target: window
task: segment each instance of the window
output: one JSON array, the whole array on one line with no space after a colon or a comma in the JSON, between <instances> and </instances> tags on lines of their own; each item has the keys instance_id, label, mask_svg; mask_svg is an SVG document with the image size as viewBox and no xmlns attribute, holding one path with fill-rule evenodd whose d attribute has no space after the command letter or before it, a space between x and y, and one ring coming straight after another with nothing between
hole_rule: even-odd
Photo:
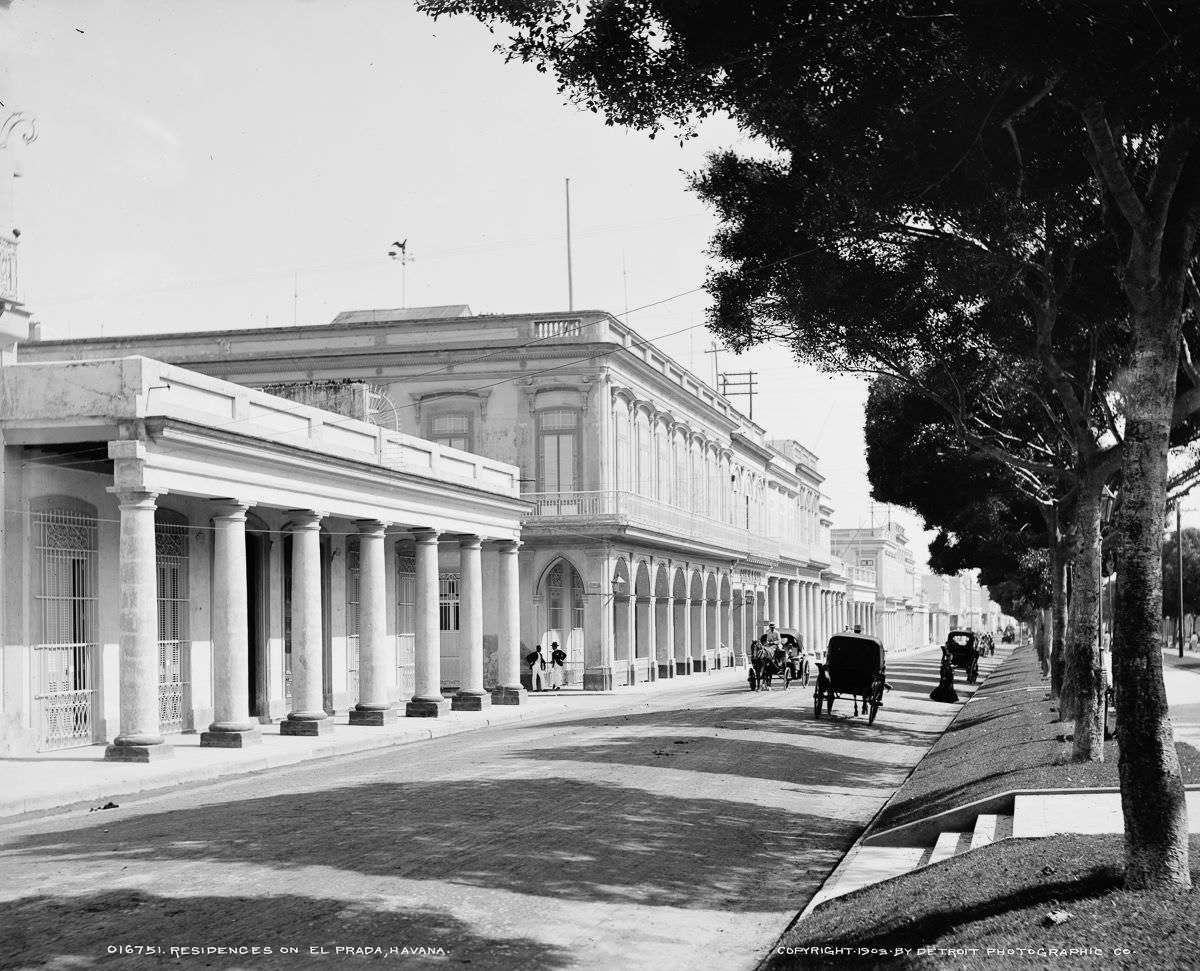
<instances>
[{"instance_id":1,"label":"window","mask_svg":"<svg viewBox=\"0 0 1200 971\"><path fill-rule=\"evenodd\" d=\"M155 523L159 662L159 686L160 732L183 732L188 682L186 675L189 594L188 585L189 541L187 521L177 514L164 510L158 510Z\"/></svg>"},{"instance_id":2,"label":"window","mask_svg":"<svg viewBox=\"0 0 1200 971\"><path fill-rule=\"evenodd\" d=\"M94 700L96 671L97 547L97 519L89 506L85 511L71 500L59 500L63 505L35 512L32 523L35 566L35 618L40 639L35 648L38 681L35 698L41 715L41 749L57 749L90 744L93 740Z\"/></svg>"},{"instance_id":3,"label":"window","mask_svg":"<svg viewBox=\"0 0 1200 971\"><path fill-rule=\"evenodd\" d=\"M439 601L440 631L445 632L457 632L459 628L459 614L460 610L459 591L460 574L446 574L439 575Z\"/></svg>"},{"instance_id":4,"label":"window","mask_svg":"<svg viewBox=\"0 0 1200 971\"><path fill-rule=\"evenodd\" d=\"M412 555L396 551L396 586L397 608L396 622L397 652L397 686L401 697L415 692L415 638L416 588L415 561Z\"/></svg>"},{"instance_id":5,"label":"window","mask_svg":"<svg viewBox=\"0 0 1200 971\"><path fill-rule=\"evenodd\" d=\"M573 492L580 488L580 462L579 433L580 413L574 410L554 409L541 412L537 414L538 456L538 492Z\"/></svg>"},{"instance_id":6,"label":"window","mask_svg":"<svg viewBox=\"0 0 1200 971\"><path fill-rule=\"evenodd\" d=\"M472 451L471 430L471 418L469 414L463 413L447 413L436 415L431 419L430 426L429 439L434 442L449 447L466 451Z\"/></svg>"}]
</instances>

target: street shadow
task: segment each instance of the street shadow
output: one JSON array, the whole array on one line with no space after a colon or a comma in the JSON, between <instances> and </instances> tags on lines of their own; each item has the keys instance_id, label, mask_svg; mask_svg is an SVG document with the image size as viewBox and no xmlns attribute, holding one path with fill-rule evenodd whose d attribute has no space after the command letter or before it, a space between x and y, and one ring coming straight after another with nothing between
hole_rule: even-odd
<instances>
[{"instance_id":1,"label":"street shadow","mask_svg":"<svg viewBox=\"0 0 1200 971\"><path fill-rule=\"evenodd\" d=\"M812 691L807 690L794 707L769 705L653 711L539 722L529 730L568 728L635 729L663 733L710 730L768 732L786 736L827 737L830 722L824 713L819 721L814 716ZM849 732L843 737L870 739L878 738L879 724L868 726L862 714L856 720L849 716L850 708L840 714L835 704L836 722ZM940 735L941 731L889 728L886 740L894 744L927 746ZM903 710L892 704L889 696L880 712L879 719L889 710ZM778 693L782 701L794 689Z\"/></svg>"},{"instance_id":2,"label":"street shadow","mask_svg":"<svg viewBox=\"0 0 1200 971\"><path fill-rule=\"evenodd\" d=\"M322 899L289 894L245 896L163 896L120 888L78 896L33 895L0 904L0 967L11 969L54 967L117 969L188 966L219 971L295 971L299 969L381 967L429 968L470 963L499 971L520 971L530 968L560 969L574 966L578 955L525 938L483 936L445 911L431 908L396 908L385 902ZM427 956L337 952L336 947L428 948ZM234 949L234 953L170 954L171 946ZM163 948L161 954L109 952L130 944ZM298 954L281 954L281 948L298 948ZM258 953L236 952L257 947Z\"/></svg>"},{"instance_id":3,"label":"street shadow","mask_svg":"<svg viewBox=\"0 0 1200 971\"><path fill-rule=\"evenodd\" d=\"M150 861L237 863L272 869L262 880L288 880L288 872L308 867L323 867L383 878L433 881L572 901L758 911L764 900L796 900L814 891L860 830L860 824L731 799L670 796L613 784L551 777L422 782L392 781L385 776L362 785L294 792L152 812L139 811L136 804L104 814L103 820L71 819L67 828L19 837L5 847L10 859L30 855L46 866L139 864ZM403 771L403 752L397 752L395 771Z\"/></svg>"},{"instance_id":4,"label":"street shadow","mask_svg":"<svg viewBox=\"0 0 1200 971\"><path fill-rule=\"evenodd\" d=\"M806 785L874 788L895 787L896 766L869 760L814 751L798 745L749 740L694 736L675 740L665 737L611 739L602 743L573 746L557 744L553 747L521 750L518 757L549 762L595 762L724 775Z\"/></svg>"}]
</instances>

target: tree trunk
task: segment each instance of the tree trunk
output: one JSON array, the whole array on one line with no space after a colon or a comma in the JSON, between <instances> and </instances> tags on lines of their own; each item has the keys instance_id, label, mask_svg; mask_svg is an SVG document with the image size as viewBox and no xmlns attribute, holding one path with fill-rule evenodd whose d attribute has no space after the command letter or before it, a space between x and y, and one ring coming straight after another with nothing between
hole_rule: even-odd
<instances>
[{"instance_id":1,"label":"tree trunk","mask_svg":"<svg viewBox=\"0 0 1200 971\"><path fill-rule=\"evenodd\" d=\"M1165 886L1190 887L1186 802L1162 677L1162 540L1166 493L1168 436L1175 390L1180 323L1165 319L1169 314L1136 313L1134 361L1127 378L1126 419L1122 473L1122 502L1118 525L1121 540L1116 610L1116 637L1113 650L1115 701L1120 714L1119 766L1125 829L1126 888L1133 890Z\"/></svg>"},{"instance_id":2,"label":"tree trunk","mask_svg":"<svg viewBox=\"0 0 1200 971\"><path fill-rule=\"evenodd\" d=\"M1078 497L1074 519L1074 565L1071 600L1070 634L1065 695L1071 702L1071 717L1075 720L1072 759L1077 762L1104 761L1103 714L1104 685L1098 641L1099 572L1100 566L1100 494L1104 484L1093 477L1080 476Z\"/></svg>"},{"instance_id":3,"label":"tree trunk","mask_svg":"<svg viewBox=\"0 0 1200 971\"><path fill-rule=\"evenodd\" d=\"M1064 649L1068 614L1066 590L1066 577L1068 566L1066 552L1061 543L1057 542L1051 550L1051 636L1050 651L1051 695L1053 699L1061 699L1063 688L1064 660ZM1069 717L1060 707L1060 717Z\"/></svg>"}]
</instances>

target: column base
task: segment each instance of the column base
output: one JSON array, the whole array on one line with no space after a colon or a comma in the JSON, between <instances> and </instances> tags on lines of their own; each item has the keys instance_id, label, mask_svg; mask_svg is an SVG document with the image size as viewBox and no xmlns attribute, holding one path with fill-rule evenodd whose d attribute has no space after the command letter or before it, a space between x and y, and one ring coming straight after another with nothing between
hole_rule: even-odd
<instances>
[{"instance_id":1,"label":"column base","mask_svg":"<svg viewBox=\"0 0 1200 971\"><path fill-rule=\"evenodd\" d=\"M349 724L358 726L379 727L394 724L398 719L398 713L395 708L379 709L362 709L355 707L349 711Z\"/></svg>"},{"instance_id":2,"label":"column base","mask_svg":"<svg viewBox=\"0 0 1200 971\"><path fill-rule=\"evenodd\" d=\"M657 679L672 679L675 675L675 662L674 661L662 662L657 664Z\"/></svg>"},{"instance_id":3,"label":"column base","mask_svg":"<svg viewBox=\"0 0 1200 971\"><path fill-rule=\"evenodd\" d=\"M654 682L658 680L658 664L654 661L650 661L647 666L647 680L650 682Z\"/></svg>"},{"instance_id":4,"label":"column base","mask_svg":"<svg viewBox=\"0 0 1200 971\"><path fill-rule=\"evenodd\" d=\"M317 736L332 733L334 726L333 719L329 717L318 719L294 719L290 716L279 724L280 735L297 736Z\"/></svg>"},{"instance_id":5,"label":"column base","mask_svg":"<svg viewBox=\"0 0 1200 971\"><path fill-rule=\"evenodd\" d=\"M437 700L414 699L406 703L405 717L439 717L450 710L450 700L444 698Z\"/></svg>"},{"instance_id":6,"label":"column base","mask_svg":"<svg viewBox=\"0 0 1200 971\"><path fill-rule=\"evenodd\" d=\"M614 687L614 676L612 667L598 667L586 669L583 676L583 689L587 691L612 691Z\"/></svg>"},{"instance_id":7,"label":"column base","mask_svg":"<svg viewBox=\"0 0 1200 971\"><path fill-rule=\"evenodd\" d=\"M518 705L525 704L527 700L527 692L524 687L497 687L492 690L490 697L492 705Z\"/></svg>"},{"instance_id":8,"label":"column base","mask_svg":"<svg viewBox=\"0 0 1200 971\"><path fill-rule=\"evenodd\" d=\"M676 661L675 668L676 676L690 676L693 672L693 662L691 658L680 661Z\"/></svg>"},{"instance_id":9,"label":"column base","mask_svg":"<svg viewBox=\"0 0 1200 971\"><path fill-rule=\"evenodd\" d=\"M149 745L137 744L124 745L114 742L106 747L105 754L105 761L140 763L148 763L174 757L175 753L174 747L165 743L161 743Z\"/></svg>"},{"instance_id":10,"label":"column base","mask_svg":"<svg viewBox=\"0 0 1200 971\"><path fill-rule=\"evenodd\" d=\"M482 693L459 691L451 701L451 711L481 711L491 706L492 702L490 695Z\"/></svg>"},{"instance_id":11,"label":"column base","mask_svg":"<svg viewBox=\"0 0 1200 971\"><path fill-rule=\"evenodd\" d=\"M205 747L234 748L243 748L260 744L262 740L261 730L256 726L245 730L232 730L210 729L201 733L200 746Z\"/></svg>"}]
</instances>

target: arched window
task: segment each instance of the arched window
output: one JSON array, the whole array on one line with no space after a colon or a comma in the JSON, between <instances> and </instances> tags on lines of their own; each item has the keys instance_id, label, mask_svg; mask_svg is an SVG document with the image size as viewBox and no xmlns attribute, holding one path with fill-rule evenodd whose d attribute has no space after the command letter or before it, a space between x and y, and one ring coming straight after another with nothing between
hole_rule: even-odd
<instances>
[{"instance_id":1,"label":"arched window","mask_svg":"<svg viewBox=\"0 0 1200 971\"><path fill-rule=\"evenodd\" d=\"M582 628L584 624L585 593L582 579L578 573L569 563L560 560L551 570L547 579L547 594L548 628L564 633L575 628Z\"/></svg>"}]
</instances>

